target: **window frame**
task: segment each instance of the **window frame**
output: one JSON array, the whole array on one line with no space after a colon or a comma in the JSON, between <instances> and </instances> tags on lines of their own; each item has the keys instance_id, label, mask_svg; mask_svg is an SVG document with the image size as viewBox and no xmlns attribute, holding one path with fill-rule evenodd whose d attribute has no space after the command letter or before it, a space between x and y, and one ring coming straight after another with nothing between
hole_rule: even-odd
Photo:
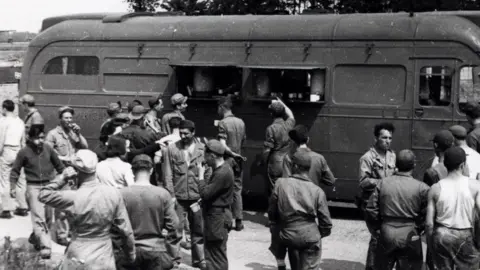
<instances>
[{"instance_id":1,"label":"window frame","mask_svg":"<svg viewBox=\"0 0 480 270\"><path fill-rule=\"evenodd\" d=\"M43 76L49 76L53 75L62 76L100 76L100 59L98 56L94 55L59 55L61 56L56 56L48 60L46 64L42 67L42 72L41 72ZM95 74L69 73L69 67L70 59L74 59L75 58L91 58L96 60L97 67L96 72ZM52 62L53 61L57 59L61 59L63 62L63 58L67 58L67 62L66 67L64 67L62 62L62 73L46 73ZM76 70L76 65L75 67L75 72Z\"/></svg>"},{"instance_id":2,"label":"window frame","mask_svg":"<svg viewBox=\"0 0 480 270\"><path fill-rule=\"evenodd\" d=\"M455 90L454 88L455 84L455 66L450 66L446 64L440 65L436 65L436 63L432 63L434 64L428 65L425 64L420 66L419 72L414 75L418 76L414 79L419 81L418 82L418 93L416 93L416 100L417 105L423 108L442 108L451 107L453 103L453 99ZM421 71L427 68L432 68L436 67L439 67L446 68L449 70L450 82L450 99L448 104L446 105L424 105L420 103L421 91L420 86L421 88L420 82L421 76L431 75L432 77L435 76L439 76L443 75L440 73L436 73L428 74Z\"/></svg>"}]
</instances>

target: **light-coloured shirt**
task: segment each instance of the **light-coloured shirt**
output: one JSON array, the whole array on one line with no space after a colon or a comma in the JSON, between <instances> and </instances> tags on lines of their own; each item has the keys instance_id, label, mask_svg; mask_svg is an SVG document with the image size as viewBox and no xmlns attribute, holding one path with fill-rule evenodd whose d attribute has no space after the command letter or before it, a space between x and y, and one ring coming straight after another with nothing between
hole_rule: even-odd
<instances>
[{"instance_id":1,"label":"light-coloured shirt","mask_svg":"<svg viewBox=\"0 0 480 270\"><path fill-rule=\"evenodd\" d=\"M471 148L467 146L461 146L461 148L465 151L466 155L466 162L468 167L469 173L469 177L472 179L477 179L477 175L480 174L480 154Z\"/></svg>"},{"instance_id":2,"label":"light-coloured shirt","mask_svg":"<svg viewBox=\"0 0 480 270\"><path fill-rule=\"evenodd\" d=\"M110 186L115 187L120 189L124 187L134 185L134 176L130 164L123 161L118 157L112 157L114 158L109 158L97 164L97 170L96 168L97 178L100 183Z\"/></svg>"},{"instance_id":3,"label":"light-coloured shirt","mask_svg":"<svg viewBox=\"0 0 480 270\"><path fill-rule=\"evenodd\" d=\"M23 148L25 145L25 127L24 123L18 116L12 115L8 115L1 118L0 121L0 154L1 154L5 146L9 146Z\"/></svg>"},{"instance_id":4,"label":"light-coloured shirt","mask_svg":"<svg viewBox=\"0 0 480 270\"><path fill-rule=\"evenodd\" d=\"M440 188L440 192L436 206L436 222L446 227L457 229L465 229L472 228L473 222L473 216L475 204L474 198L469 186L469 177L462 176L460 179L454 179L446 178L439 181Z\"/></svg>"},{"instance_id":5,"label":"light-coloured shirt","mask_svg":"<svg viewBox=\"0 0 480 270\"><path fill-rule=\"evenodd\" d=\"M67 134L61 126L57 126L57 127L48 132L45 141L47 143L57 152L59 157L63 159L72 157L76 152L76 151L80 149L84 149L88 148L88 144L85 138L80 134L75 134L72 130Z\"/></svg>"}]
</instances>

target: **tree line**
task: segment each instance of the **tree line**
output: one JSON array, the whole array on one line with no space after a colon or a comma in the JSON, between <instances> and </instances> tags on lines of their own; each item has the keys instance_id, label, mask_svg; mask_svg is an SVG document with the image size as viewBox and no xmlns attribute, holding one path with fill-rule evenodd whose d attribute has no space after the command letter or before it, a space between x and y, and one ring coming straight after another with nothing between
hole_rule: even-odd
<instances>
[{"instance_id":1,"label":"tree line","mask_svg":"<svg viewBox=\"0 0 480 270\"><path fill-rule=\"evenodd\" d=\"M129 5L131 10L135 12L150 12L159 11L160 9L175 12L182 12L188 15L241 15L250 14L257 15L280 14L297 14L305 12L332 13L362 13L405 12L442 11L451 10L480 10L480 0L125 0Z\"/></svg>"}]
</instances>

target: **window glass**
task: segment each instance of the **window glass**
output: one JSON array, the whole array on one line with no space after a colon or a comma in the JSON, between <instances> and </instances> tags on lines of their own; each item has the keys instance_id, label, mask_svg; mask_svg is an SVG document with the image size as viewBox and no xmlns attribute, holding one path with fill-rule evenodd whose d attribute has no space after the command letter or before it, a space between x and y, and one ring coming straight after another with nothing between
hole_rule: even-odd
<instances>
[{"instance_id":1,"label":"window glass","mask_svg":"<svg viewBox=\"0 0 480 270\"><path fill-rule=\"evenodd\" d=\"M61 75L98 75L99 69L99 58L92 56L63 56L61 57L56 57L50 60L47 64L44 69L44 74Z\"/></svg>"},{"instance_id":2,"label":"window glass","mask_svg":"<svg viewBox=\"0 0 480 270\"><path fill-rule=\"evenodd\" d=\"M319 101L324 100L325 81L326 69L252 69L253 80L253 96L260 98L280 97L285 99L309 101Z\"/></svg>"},{"instance_id":3,"label":"window glass","mask_svg":"<svg viewBox=\"0 0 480 270\"><path fill-rule=\"evenodd\" d=\"M406 69L402 66L347 65L340 65L335 68L334 77L334 89L333 98L336 103L351 104L386 105L399 105L403 104L405 100L406 82Z\"/></svg>"},{"instance_id":4,"label":"window glass","mask_svg":"<svg viewBox=\"0 0 480 270\"><path fill-rule=\"evenodd\" d=\"M242 84L242 69L231 67L204 67L200 66L196 67L190 67L176 66L176 74L178 90L182 94L195 97L202 97L223 96L229 94L236 95L240 95Z\"/></svg>"},{"instance_id":5,"label":"window glass","mask_svg":"<svg viewBox=\"0 0 480 270\"><path fill-rule=\"evenodd\" d=\"M450 67L440 66L431 66L429 67L423 67L420 72L420 86L419 99L420 105L425 106L447 106L451 104L451 100L452 73Z\"/></svg>"},{"instance_id":6,"label":"window glass","mask_svg":"<svg viewBox=\"0 0 480 270\"><path fill-rule=\"evenodd\" d=\"M473 101L480 102L480 67L474 66L465 66L460 69L460 76L459 99L459 104L465 103L468 101Z\"/></svg>"}]
</instances>

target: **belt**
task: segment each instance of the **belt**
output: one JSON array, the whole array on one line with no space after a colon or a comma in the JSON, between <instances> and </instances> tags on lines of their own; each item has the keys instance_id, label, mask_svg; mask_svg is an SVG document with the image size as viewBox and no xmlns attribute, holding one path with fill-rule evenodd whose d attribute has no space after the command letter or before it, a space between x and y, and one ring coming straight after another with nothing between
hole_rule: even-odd
<instances>
[{"instance_id":1,"label":"belt","mask_svg":"<svg viewBox=\"0 0 480 270\"><path fill-rule=\"evenodd\" d=\"M382 217L382 221L385 223L393 222L410 223L415 223L415 219L414 218L398 217Z\"/></svg>"},{"instance_id":2,"label":"belt","mask_svg":"<svg viewBox=\"0 0 480 270\"><path fill-rule=\"evenodd\" d=\"M462 231L471 231L472 229L472 227L468 228L456 228L448 227L442 224L435 222L435 226L436 228L441 227L446 228L451 230Z\"/></svg>"}]
</instances>

